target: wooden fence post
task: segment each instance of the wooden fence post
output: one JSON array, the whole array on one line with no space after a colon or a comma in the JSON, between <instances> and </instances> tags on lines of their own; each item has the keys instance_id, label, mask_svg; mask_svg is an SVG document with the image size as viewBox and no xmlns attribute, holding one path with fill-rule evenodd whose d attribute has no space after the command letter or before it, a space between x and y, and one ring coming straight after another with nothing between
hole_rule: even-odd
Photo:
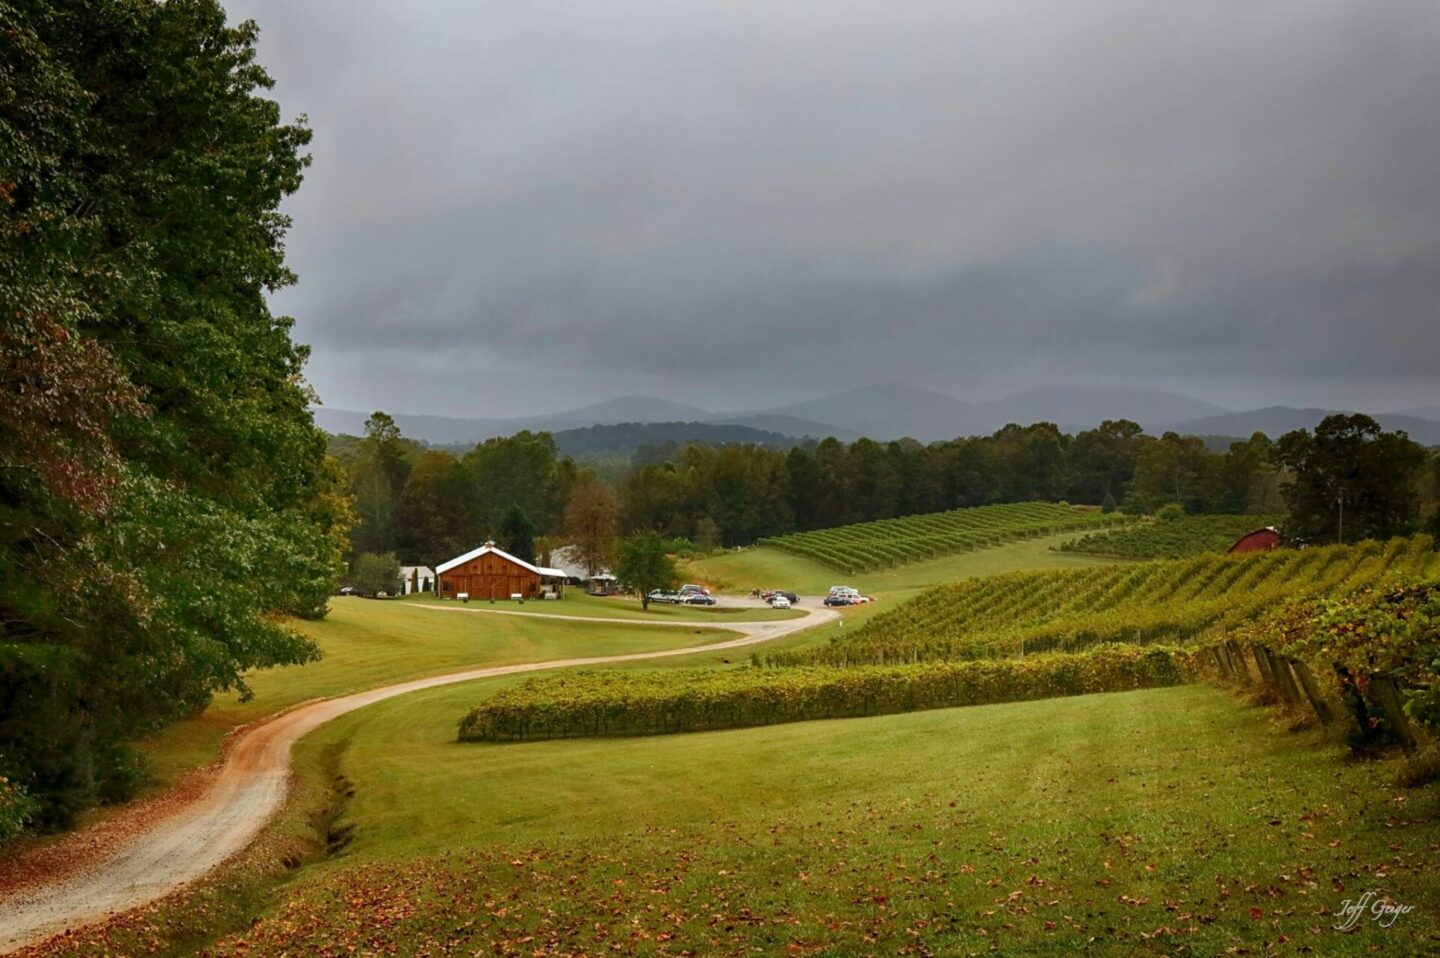
<instances>
[{"instance_id":1,"label":"wooden fence post","mask_svg":"<svg viewBox=\"0 0 1440 958\"><path fill-rule=\"evenodd\" d=\"M1262 684L1278 685L1277 680L1269 664L1267 654L1263 646L1257 645L1252 645L1251 649Z\"/></svg>"},{"instance_id":2,"label":"wooden fence post","mask_svg":"<svg viewBox=\"0 0 1440 958\"><path fill-rule=\"evenodd\" d=\"M1291 703L1296 705L1300 704L1301 698L1300 692L1293 674L1286 659L1276 655L1267 649L1267 654L1273 669L1277 675L1283 696Z\"/></svg>"},{"instance_id":3,"label":"wooden fence post","mask_svg":"<svg viewBox=\"0 0 1440 958\"><path fill-rule=\"evenodd\" d=\"M1366 704L1353 674L1341 663L1333 663L1333 668L1339 680L1343 695L1356 721L1362 740L1372 740L1375 736Z\"/></svg>"},{"instance_id":4,"label":"wooden fence post","mask_svg":"<svg viewBox=\"0 0 1440 958\"><path fill-rule=\"evenodd\" d=\"M1334 719L1329 705L1325 702L1313 675L1306 664L1302 660L1289 659L1289 663L1316 714L1324 724L1330 724Z\"/></svg>"},{"instance_id":5,"label":"wooden fence post","mask_svg":"<svg viewBox=\"0 0 1440 958\"><path fill-rule=\"evenodd\" d=\"M1393 680L1389 676L1371 675L1370 684L1375 696L1390 723L1391 727L1406 749L1413 749L1416 745L1416 739L1405 714L1398 690Z\"/></svg>"},{"instance_id":6,"label":"wooden fence post","mask_svg":"<svg viewBox=\"0 0 1440 958\"><path fill-rule=\"evenodd\" d=\"M1225 646L1228 651L1236 671L1241 674L1244 681L1249 684L1254 680L1239 644L1233 638L1226 641Z\"/></svg>"}]
</instances>

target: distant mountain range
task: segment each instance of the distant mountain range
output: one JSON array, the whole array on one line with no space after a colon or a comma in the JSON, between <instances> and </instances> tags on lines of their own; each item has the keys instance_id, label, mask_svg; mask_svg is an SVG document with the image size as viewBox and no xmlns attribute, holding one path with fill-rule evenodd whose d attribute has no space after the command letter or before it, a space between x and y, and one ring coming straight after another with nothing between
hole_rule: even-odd
<instances>
[{"instance_id":1,"label":"distant mountain range","mask_svg":"<svg viewBox=\"0 0 1440 958\"><path fill-rule=\"evenodd\" d=\"M615 456L628 457L642 447L701 442L718 445L727 444L761 445L788 448L796 444L797 439L783 433L758 429L746 425L678 421L654 423L627 423L600 425L558 431L552 434L557 447L561 453L577 459L591 459Z\"/></svg>"},{"instance_id":2,"label":"distant mountain range","mask_svg":"<svg viewBox=\"0 0 1440 958\"><path fill-rule=\"evenodd\" d=\"M584 407L526 417L475 419L399 413L393 415L403 434L435 444L471 443L528 429L558 432L601 426L644 423L690 428L689 440L701 441L710 426L734 426L795 439L833 436L847 442L864 435L881 441L908 436L925 441L991 433L1009 423L1053 422L1070 433L1093 427L1106 419L1132 419L1154 435L1171 430L1189 435L1248 437L1256 431L1275 437L1293 429L1312 428L1332 410L1278 406L1238 412L1171 392L1122 388L1057 388L1029 391L986 402L966 402L933 390L905 384L886 384L849 389L822 398L746 412L717 413L684 403L647 396L627 396ZM1440 445L1440 407L1427 407L1374 416L1386 429L1402 429L1424 445ZM316 422L331 433L361 434L367 413L317 407ZM682 436L687 429L668 428L667 436Z\"/></svg>"}]
</instances>

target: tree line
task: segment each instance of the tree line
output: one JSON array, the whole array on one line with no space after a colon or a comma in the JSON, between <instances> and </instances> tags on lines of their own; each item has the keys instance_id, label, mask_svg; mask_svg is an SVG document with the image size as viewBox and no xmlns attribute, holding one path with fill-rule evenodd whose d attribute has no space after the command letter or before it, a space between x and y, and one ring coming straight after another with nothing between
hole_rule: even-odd
<instances>
[{"instance_id":1,"label":"tree line","mask_svg":"<svg viewBox=\"0 0 1440 958\"><path fill-rule=\"evenodd\" d=\"M1414 530L1435 499L1436 458L1400 433L1386 433L1366 416L1332 416L1312 430L1292 433L1273 441L1258 433L1217 453L1196 436L1147 436L1137 423L1118 419L1070 436L1049 423L1007 426L991 435L936 442L825 439L784 449L766 445L697 443L639 450L612 486L559 452L549 434L529 432L483 442L461 456L401 438L389 415L375 413L363 438L336 437L331 448L346 461L358 521L352 537L353 552L392 552L407 562L432 565L490 539L514 545L516 525L533 533L520 549L577 543L592 569L609 561L614 536L649 531L687 540L701 550L746 545L768 536L956 508L1037 500L1066 501L1141 514L1172 504L1191 514L1291 514L1290 532L1319 541L1400 535Z\"/></svg>"},{"instance_id":2,"label":"tree line","mask_svg":"<svg viewBox=\"0 0 1440 958\"><path fill-rule=\"evenodd\" d=\"M308 411L314 397L301 376L307 350L291 341L291 320L271 315L265 296L293 280L284 263L281 200L300 184L310 132L301 124L282 124L277 105L262 94L271 82L254 60L255 25L230 26L214 0L116 3L73 0L0 0L5 66L0 72L0 649L0 843L21 828L63 828L86 806L130 797L144 773L130 743L176 718L196 712L220 689L245 690L243 674L252 668L307 661L319 652L283 623L283 616L320 616L340 570L348 508L345 483Z\"/></svg>"}]
</instances>

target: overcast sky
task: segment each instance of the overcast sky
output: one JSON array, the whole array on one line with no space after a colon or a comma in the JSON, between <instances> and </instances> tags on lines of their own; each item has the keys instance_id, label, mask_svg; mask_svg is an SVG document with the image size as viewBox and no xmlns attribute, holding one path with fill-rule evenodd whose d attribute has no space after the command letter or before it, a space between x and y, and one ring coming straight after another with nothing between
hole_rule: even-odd
<instances>
[{"instance_id":1,"label":"overcast sky","mask_svg":"<svg viewBox=\"0 0 1440 958\"><path fill-rule=\"evenodd\" d=\"M314 350L309 376L329 407L486 416L554 410L631 393L650 393L718 409L752 409L862 384L903 380L976 400L1047 384L1165 387L1226 405L1349 405L1375 412L1440 402L1440 4L1407 0L1199 2L743 2L375 2L356 0L230 0L231 17L259 20L262 53L286 116L309 114L315 163L287 210L296 218L287 249L301 282L274 300Z\"/></svg>"}]
</instances>

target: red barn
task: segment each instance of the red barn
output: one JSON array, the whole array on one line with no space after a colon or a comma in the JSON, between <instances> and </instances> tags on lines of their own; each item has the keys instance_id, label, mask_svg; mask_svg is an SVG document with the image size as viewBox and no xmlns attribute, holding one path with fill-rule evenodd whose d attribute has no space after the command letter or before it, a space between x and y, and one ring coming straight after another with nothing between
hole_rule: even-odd
<instances>
[{"instance_id":1,"label":"red barn","mask_svg":"<svg viewBox=\"0 0 1440 958\"><path fill-rule=\"evenodd\" d=\"M515 595L528 598L543 595L547 584L552 586L551 598L560 596L565 576L564 570L535 566L499 549L492 541L436 567L439 584L438 595L442 598L454 598L462 594L474 599L507 599Z\"/></svg>"},{"instance_id":2,"label":"red barn","mask_svg":"<svg viewBox=\"0 0 1440 958\"><path fill-rule=\"evenodd\" d=\"M1231 554L1270 551L1279 548L1282 543L1281 533L1275 527L1265 527L1247 533L1239 538L1227 551Z\"/></svg>"}]
</instances>

